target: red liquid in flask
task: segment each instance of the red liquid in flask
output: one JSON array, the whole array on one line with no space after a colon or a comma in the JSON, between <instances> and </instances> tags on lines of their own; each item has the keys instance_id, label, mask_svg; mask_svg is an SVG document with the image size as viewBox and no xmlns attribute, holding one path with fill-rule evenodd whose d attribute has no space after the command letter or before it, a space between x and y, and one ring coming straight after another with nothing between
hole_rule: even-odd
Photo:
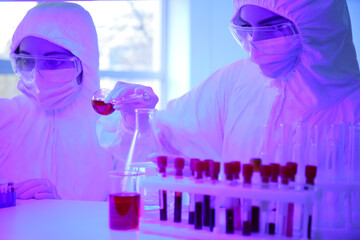
<instances>
[{"instance_id":1,"label":"red liquid in flask","mask_svg":"<svg viewBox=\"0 0 360 240\"><path fill-rule=\"evenodd\" d=\"M110 194L109 199L109 219L110 229L116 230L120 230L137 229L139 226L139 222L140 200L140 193L116 193L114 194Z\"/></svg>"},{"instance_id":2,"label":"red liquid in flask","mask_svg":"<svg viewBox=\"0 0 360 240\"><path fill-rule=\"evenodd\" d=\"M92 105L95 111L100 114L104 115L108 115L114 112L116 110L112 107L114 106L110 103L105 103L104 101L100 100L92 100Z\"/></svg>"}]
</instances>

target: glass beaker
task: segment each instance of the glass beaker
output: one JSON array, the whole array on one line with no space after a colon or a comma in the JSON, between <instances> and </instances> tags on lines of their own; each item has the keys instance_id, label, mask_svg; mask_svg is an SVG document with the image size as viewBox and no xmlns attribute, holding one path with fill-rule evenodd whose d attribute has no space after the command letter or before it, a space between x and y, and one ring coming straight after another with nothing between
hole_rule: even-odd
<instances>
[{"instance_id":1,"label":"glass beaker","mask_svg":"<svg viewBox=\"0 0 360 240\"><path fill-rule=\"evenodd\" d=\"M131 94L121 98L122 99L114 100L110 101L109 103L105 103L105 100L111 91L110 89L103 88L98 90L94 93L94 94L92 98L92 105L95 111L98 113L102 115L108 115L114 112L115 110L114 106L124 104L128 104L142 102L149 101L150 99L150 95L146 92L145 92L141 94Z\"/></svg>"},{"instance_id":2,"label":"glass beaker","mask_svg":"<svg viewBox=\"0 0 360 240\"><path fill-rule=\"evenodd\" d=\"M109 174L110 180L109 203L109 225L110 229L115 230L122 230L137 229L139 226L140 204L139 182L141 177L145 174L137 171L124 170L126 171L111 171Z\"/></svg>"}]
</instances>

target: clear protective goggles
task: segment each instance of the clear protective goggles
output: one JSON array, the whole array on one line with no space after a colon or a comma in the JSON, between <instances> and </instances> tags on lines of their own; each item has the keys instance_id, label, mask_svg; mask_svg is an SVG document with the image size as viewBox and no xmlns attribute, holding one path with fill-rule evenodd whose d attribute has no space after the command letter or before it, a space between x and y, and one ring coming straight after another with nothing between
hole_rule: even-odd
<instances>
[{"instance_id":1,"label":"clear protective goggles","mask_svg":"<svg viewBox=\"0 0 360 240\"><path fill-rule=\"evenodd\" d=\"M77 75L81 73L82 69L81 61L77 57L73 56L56 57L48 56L36 56L24 54L18 54L12 53L14 54L10 54L10 58L13 70L17 75L23 72L30 72L35 69L40 70L49 70L70 69L74 69L74 71Z\"/></svg>"},{"instance_id":2,"label":"clear protective goggles","mask_svg":"<svg viewBox=\"0 0 360 240\"><path fill-rule=\"evenodd\" d=\"M291 22L287 22L278 24L271 26L249 27L236 25L233 21L229 23L229 28L232 34L238 43L243 47L245 51L250 52L251 46L262 52L270 54L276 54L270 48L258 49L260 45L255 43L264 40L278 39L282 38L283 42L290 45L296 45L300 43L300 39L299 35L295 29L295 28Z\"/></svg>"}]
</instances>

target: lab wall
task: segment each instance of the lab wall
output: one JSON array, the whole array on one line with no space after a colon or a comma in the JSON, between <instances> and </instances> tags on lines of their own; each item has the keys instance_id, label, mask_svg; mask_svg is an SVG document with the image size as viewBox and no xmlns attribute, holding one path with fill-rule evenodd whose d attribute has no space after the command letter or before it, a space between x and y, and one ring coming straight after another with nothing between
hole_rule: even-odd
<instances>
[{"instance_id":1,"label":"lab wall","mask_svg":"<svg viewBox=\"0 0 360 240\"><path fill-rule=\"evenodd\" d=\"M246 57L245 53L233 38L228 28L228 24L232 17L234 12L232 0L192 0L167 0L168 20L166 24L168 48L167 59L168 70L167 73L167 100L175 98L180 96L203 81L212 73L223 66L242 58ZM360 52L360 0L347 0L352 23L354 44L359 58Z\"/></svg>"}]
</instances>

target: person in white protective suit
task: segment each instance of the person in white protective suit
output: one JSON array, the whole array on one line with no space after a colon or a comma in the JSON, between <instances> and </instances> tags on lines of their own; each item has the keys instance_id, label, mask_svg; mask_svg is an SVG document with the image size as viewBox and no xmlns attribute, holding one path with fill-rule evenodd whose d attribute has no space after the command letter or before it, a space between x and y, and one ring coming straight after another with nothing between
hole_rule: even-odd
<instances>
[{"instance_id":1,"label":"person in white protective suit","mask_svg":"<svg viewBox=\"0 0 360 240\"><path fill-rule=\"evenodd\" d=\"M99 144L96 134L95 127L98 116L91 107L91 96L99 87L99 57L97 35L91 16L87 11L77 4L61 2L44 2L29 10L17 28L12 39L10 56L15 72L20 78L18 88L23 94L10 99L0 98L0 177L15 182L17 196L22 199L37 198L54 198L84 200L105 200L107 196L107 172L113 168L112 157Z\"/></svg>"},{"instance_id":2,"label":"person in white protective suit","mask_svg":"<svg viewBox=\"0 0 360 240\"><path fill-rule=\"evenodd\" d=\"M264 151L270 155L279 143L279 126L301 122L309 125L322 124L339 124L343 122L359 122L360 79L359 70L352 38L350 19L346 2L342 0L320 0L316 1L304 0L233 0L235 12L229 25L235 38L249 54L249 58L237 61L218 70L198 86L180 98L170 101L165 109L159 112L157 125L161 131L164 149L171 153L180 153L186 156L228 161L237 160L247 162L253 157L259 157ZM114 145L127 142L126 131L119 129L115 132L106 130L110 128L102 118L99 130L100 142L111 151L115 151ZM120 98L135 89L150 92L148 87L135 86L119 82L107 100ZM123 117L122 122L126 122Z\"/></svg>"}]
</instances>

